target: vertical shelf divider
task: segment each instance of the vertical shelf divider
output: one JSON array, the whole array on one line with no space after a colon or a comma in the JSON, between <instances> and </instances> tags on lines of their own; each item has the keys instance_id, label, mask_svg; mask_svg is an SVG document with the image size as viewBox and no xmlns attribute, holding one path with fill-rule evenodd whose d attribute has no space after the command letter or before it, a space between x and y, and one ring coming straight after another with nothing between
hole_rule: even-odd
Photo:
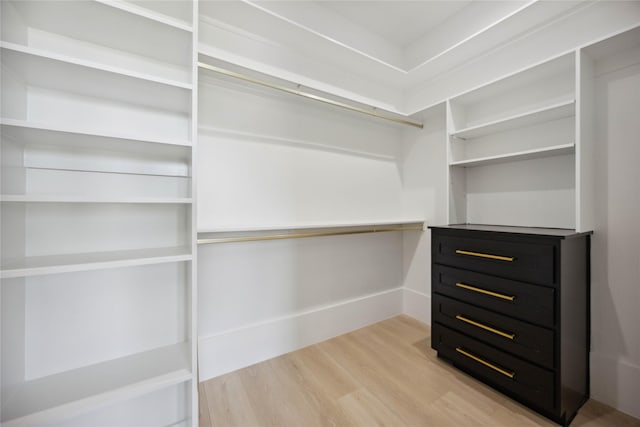
<instances>
[{"instance_id":1,"label":"vertical shelf divider","mask_svg":"<svg viewBox=\"0 0 640 427\"><path fill-rule=\"evenodd\" d=\"M198 371L198 299L197 276L197 204L197 184L196 180L198 129L198 57L199 43L198 39L199 15L199 1L192 1L192 47L191 51L192 67L191 128L191 194L192 198L190 228L190 235L191 249L193 256L190 265L189 277L190 281L190 349L192 376L190 398L191 420L194 427L199 425Z\"/></svg>"}]
</instances>

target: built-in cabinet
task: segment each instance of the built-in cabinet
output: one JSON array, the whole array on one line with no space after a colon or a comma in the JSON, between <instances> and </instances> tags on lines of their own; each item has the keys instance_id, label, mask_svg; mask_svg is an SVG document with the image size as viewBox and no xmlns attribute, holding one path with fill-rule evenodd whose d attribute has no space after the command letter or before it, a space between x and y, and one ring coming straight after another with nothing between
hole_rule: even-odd
<instances>
[{"instance_id":1,"label":"built-in cabinet","mask_svg":"<svg viewBox=\"0 0 640 427\"><path fill-rule=\"evenodd\" d=\"M450 224L485 224L575 229L579 232L594 230L595 156L595 119L594 76L597 59L607 56L614 58L610 66L624 67L626 54L637 48L638 29L635 28L536 65L456 96L447 99L447 160L448 220Z\"/></svg>"},{"instance_id":2,"label":"built-in cabinet","mask_svg":"<svg viewBox=\"0 0 640 427\"><path fill-rule=\"evenodd\" d=\"M590 395L591 267L591 235L595 226L596 160L597 139L597 102L595 76L605 72L618 71L636 65L640 43L640 28L635 28L555 58L447 100L448 226L432 227L432 348L459 368L559 423L567 426Z\"/></svg>"},{"instance_id":3,"label":"built-in cabinet","mask_svg":"<svg viewBox=\"0 0 640 427\"><path fill-rule=\"evenodd\" d=\"M189 2L60 2L2 1L2 116L0 120L2 139L1 215L2 251L2 425L45 424L175 425L197 419L195 344L194 215L192 181L194 120L193 5Z\"/></svg>"}]
</instances>

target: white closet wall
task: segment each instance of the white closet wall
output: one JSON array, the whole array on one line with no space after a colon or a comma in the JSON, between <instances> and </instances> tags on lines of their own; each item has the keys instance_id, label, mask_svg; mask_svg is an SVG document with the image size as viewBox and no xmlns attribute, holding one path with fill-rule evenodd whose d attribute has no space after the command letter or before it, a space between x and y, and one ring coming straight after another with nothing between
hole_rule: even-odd
<instances>
[{"instance_id":1,"label":"white closet wall","mask_svg":"<svg viewBox=\"0 0 640 427\"><path fill-rule=\"evenodd\" d=\"M217 78L212 72L202 70L200 81L200 109L199 126L202 143L200 149L201 168L199 174L199 182L208 184L199 186L198 231L252 227L289 226L338 222L360 222L399 219L406 215L402 211L402 177L396 165L401 131L399 126L386 124L379 120L363 118L351 113L286 94Z\"/></svg>"},{"instance_id":2,"label":"white closet wall","mask_svg":"<svg viewBox=\"0 0 640 427\"><path fill-rule=\"evenodd\" d=\"M401 163L405 204L409 201L414 204L413 208L423 213L427 225L432 224L445 224L447 220L447 198L446 183L447 169L446 160L447 156L446 145L446 106L444 102L422 112L419 116L425 127L419 133L407 128L403 133L401 144ZM427 229L424 233L404 232L403 241L403 312L426 323L431 322L431 262L425 262L431 259L431 231Z\"/></svg>"},{"instance_id":3,"label":"white closet wall","mask_svg":"<svg viewBox=\"0 0 640 427\"><path fill-rule=\"evenodd\" d=\"M390 223L423 219L427 201L422 191L408 191L404 183L403 161L400 142L405 132L418 134L420 130L405 130L399 125L365 117L271 90L229 80L201 69L199 81L199 153L198 228L200 232L244 230L287 229L370 223ZM290 240L201 245L199 249L199 279L201 310L199 318L200 375L203 380L348 331L402 312L403 295L402 232L383 233ZM210 62L211 58L201 55L201 61Z\"/></svg>"},{"instance_id":4,"label":"white closet wall","mask_svg":"<svg viewBox=\"0 0 640 427\"><path fill-rule=\"evenodd\" d=\"M595 231L592 241L592 326L591 389L592 397L615 407L636 417L640 417L640 409L637 404L640 393L640 337L637 329L640 319L637 303L640 299L640 259L638 219L640 215L640 193L637 188L640 177L637 161L640 156L640 147L637 143L640 127L637 113L640 109L640 30L636 29L582 50L582 59L585 70L584 85L592 91L594 120L589 123L594 138L596 165L594 177L596 187L595 198Z\"/></svg>"}]
</instances>

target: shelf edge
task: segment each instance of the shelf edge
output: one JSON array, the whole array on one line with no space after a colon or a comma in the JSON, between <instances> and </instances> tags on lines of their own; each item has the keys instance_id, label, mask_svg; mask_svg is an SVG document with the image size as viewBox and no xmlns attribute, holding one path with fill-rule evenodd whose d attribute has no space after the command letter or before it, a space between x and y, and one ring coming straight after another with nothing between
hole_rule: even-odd
<instances>
[{"instance_id":1,"label":"shelf edge","mask_svg":"<svg viewBox=\"0 0 640 427\"><path fill-rule=\"evenodd\" d=\"M129 70L122 68L108 66L100 63L63 55L45 50L4 41L0 41L0 48L24 54L61 62L66 64L88 68L113 74L169 86L192 91L194 86L190 83L182 82L153 75Z\"/></svg>"},{"instance_id":2,"label":"shelf edge","mask_svg":"<svg viewBox=\"0 0 640 427\"><path fill-rule=\"evenodd\" d=\"M576 104L576 99L571 100L532 110L523 113L517 114L482 124L469 127L450 133L449 136L454 138L465 139L462 135L487 128L497 126L528 117L534 117L535 115L556 110L560 110L565 107ZM472 136L467 138L473 138Z\"/></svg>"}]
</instances>

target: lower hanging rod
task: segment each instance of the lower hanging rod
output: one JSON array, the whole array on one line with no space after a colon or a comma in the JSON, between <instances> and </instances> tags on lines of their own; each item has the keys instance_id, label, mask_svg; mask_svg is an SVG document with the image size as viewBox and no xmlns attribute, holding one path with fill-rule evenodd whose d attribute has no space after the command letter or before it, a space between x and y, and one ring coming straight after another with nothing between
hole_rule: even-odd
<instances>
[{"instance_id":1,"label":"lower hanging rod","mask_svg":"<svg viewBox=\"0 0 640 427\"><path fill-rule=\"evenodd\" d=\"M371 233L397 231L410 231L415 230L424 231L424 224L419 225L405 226L369 227L371 228L352 230L330 231L310 232L302 233L280 234L230 237L210 238L198 239L197 244L213 244L222 243L245 242L262 241L305 238L331 236L347 235Z\"/></svg>"},{"instance_id":2,"label":"lower hanging rod","mask_svg":"<svg viewBox=\"0 0 640 427\"><path fill-rule=\"evenodd\" d=\"M376 110L369 110L338 101L323 97L310 93L294 89L284 86L268 82L236 72L198 61L198 67L221 74L277 90L328 104L356 112L383 119L423 129L423 124L392 116L380 113ZM298 89L301 85L297 84Z\"/></svg>"}]
</instances>

